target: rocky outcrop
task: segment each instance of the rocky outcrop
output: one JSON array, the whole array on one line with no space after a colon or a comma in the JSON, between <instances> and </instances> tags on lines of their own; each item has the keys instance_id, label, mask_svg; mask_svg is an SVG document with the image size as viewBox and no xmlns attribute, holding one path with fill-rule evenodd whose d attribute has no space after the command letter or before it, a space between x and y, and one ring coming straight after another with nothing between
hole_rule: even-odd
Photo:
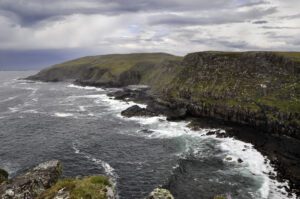
<instances>
[{"instance_id":1,"label":"rocky outcrop","mask_svg":"<svg viewBox=\"0 0 300 199\"><path fill-rule=\"evenodd\" d=\"M40 164L32 169L27 171L25 174L18 176L0 185L0 195L2 199L33 199L35 198L44 191L52 186L57 181L61 174L61 166L60 162L56 160L53 160Z\"/></svg>"},{"instance_id":2,"label":"rocky outcrop","mask_svg":"<svg viewBox=\"0 0 300 199\"><path fill-rule=\"evenodd\" d=\"M149 110L145 108L142 108L137 105L133 105L135 106L130 107L127 109L121 112L121 115L127 117L149 117L158 116L158 114Z\"/></svg>"},{"instance_id":3,"label":"rocky outcrop","mask_svg":"<svg viewBox=\"0 0 300 199\"><path fill-rule=\"evenodd\" d=\"M153 190L147 198L148 199L174 199L173 195L171 194L169 190L161 188L157 188Z\"/></svg>"},{"instance_id":4,"label":"rocky outcrop","mask_svg":"<svg viewBox=\"0 0 300 199\"><path fill-rule=\"evenodd\" d=\"M4 182L8 180L8 176L9 174L4 170L0 168L0 185L3 181Z\"/></svg>"},{"instance_id":5,"label":"rocky outcrop","mask_svg":"<svg viewBox=\"0 0 300 199\"><path fill-rule=\"evenodd\" d=\"M56 184L39 195L36 199L91 199L95 198L108 199L116 199L115 188L113 184L110 181L108 177L99 175L93 175L95 176L90 176L79 178L74 179L72 178L59 180Z\"/></svg>"}]
</instances>

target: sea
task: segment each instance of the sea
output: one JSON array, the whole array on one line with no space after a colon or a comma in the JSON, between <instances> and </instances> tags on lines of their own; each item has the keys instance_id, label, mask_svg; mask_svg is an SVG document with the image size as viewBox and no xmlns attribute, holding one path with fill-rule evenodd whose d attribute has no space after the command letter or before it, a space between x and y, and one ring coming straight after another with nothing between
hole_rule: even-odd
<instances>
[{"instance_id":1,"label":"sea","mask_svg":"<svg viewBox=\"0 0 300 199\"><path fill-rule=\"evenodd\" d=\"M132 102L118 101L106 95L119 89L113 88L80 87L69 82L50 83L29 81L20 79L36 73L36 71L16 72L0 72L0 167L8 171L11 178L42 162L57 159L63 163L63 177L72 177L94 175L106 175L110 177L116 188L117 197L121 199L143 199L156 187L168 187L176 199L210 199L217 195L223 194L232 199L274 199L297 198L293 195L289 197L284 187L288 186L287 182L278 182L268 174L276 174L269 160L265 157L250 144L231 138L218 138L214 135L204 135L213 129L202 129L195 131L188 128L186 121L173 122L167 121L164 116L127 118L122 117L120 112L137 103ZM147 105L137 104L143 108Z\"/></svg>"}]
</instances>

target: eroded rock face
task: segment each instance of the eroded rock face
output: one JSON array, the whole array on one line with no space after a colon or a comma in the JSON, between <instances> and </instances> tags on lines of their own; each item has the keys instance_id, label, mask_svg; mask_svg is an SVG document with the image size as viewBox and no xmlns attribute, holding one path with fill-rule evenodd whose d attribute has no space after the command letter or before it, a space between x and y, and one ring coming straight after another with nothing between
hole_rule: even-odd
<instances>
[{"instance_id":1,"label":"eroded rock face","mask_svg":"<svg viewBox=\"0 0 300 199\"><path fill-rule=\"evenodd\" d=\"M132 117L139 116L150 117L157 116L158 114L149 110L145 108L142 108L137 105L133 105L135 106L130 107L127 109L121 112L121 115L127 117Z\"/></svg>"},{"instance_id":2,"label":"eroded rock face","mask_svg":"<svg viewBox=\"0 0 300 199\"><path fill-rule=\"evenodd\" d=\"M174 199L173 195L171 194L169 190L160 188L157 188L153 190L150 194L147 199Z\"/></svg>"},{"instance_id":3,"label":"eroded rock face","mask_svg":"<svg viewBox=\"0 0 300 199\"><path fill-rule=\"evenodd\" d=\"M38 165L24 174L16 177L7 182L0 185L0 195L1 199L32 199L37 197L41 193L52 186L55 182L56 183L61 174L61 163L57 160L52 160Z\"/></svg>"}]
</instances>

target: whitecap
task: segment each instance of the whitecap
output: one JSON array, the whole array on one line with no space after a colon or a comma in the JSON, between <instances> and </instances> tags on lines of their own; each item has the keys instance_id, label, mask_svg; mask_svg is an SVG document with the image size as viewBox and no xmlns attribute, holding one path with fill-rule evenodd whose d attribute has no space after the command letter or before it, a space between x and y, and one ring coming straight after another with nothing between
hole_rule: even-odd
<instances>
[{"instance_id":1,"label":"whitecap","mask_svg":"<svg viewBox=\"0 0 300 199\"><path fill-rule=\"evenodd\" d=\"M12 96L14 97L10 97L6 99L0 101L0 103L7 102L12 100L18 97L19 96Z\"/></svg>"},{"instance_id":2,"label":"whitecap","mask_svg":"<svg viewBox=\"0 0 300 199\"><path fill-rule=\"evenodd\" d=\"M104 91L104 89L96 87L88 86L80 86L72 84L71 84L66 87L80 89L89 90Z\"/></svg>"},{"instance_id":3,"label":"whitecap","mask_svg":"<svg viewBox=\"0 0 300 199\"><path fill-rule=\"evenodd\" d=\"M11 111L9 112L13 113L17 112L21 109L17 107L17 106L15 107L11 107L7 108Z\"/></svg>"},{"instance_id":4,"label":"whitecap","mask_svg":"<svg viewBox=\"0 0 300 199\"><path fill-rule=\"evenodd\" d=\"M60 117L70 117L75 116L71 113L64 113L58 112L53 114L55 115L53 116Z\"/></svg>"},{"instance_id":5,"label":"whitecap","mask_svg":"<svg viewBox=\"0 0 300 199\"><path fill-rule=\"evenodd\" d=\"M79 111L83 112L87 110L86 109L85 106L79 106Z\"/></svg>"},{"instance_id":6,"label":"whitecap","mask_svg":"<svg viewBox=\"0 0 300 199\"><path fill-rule=\"evenodd\" d=\"M32 109L33 110L26 110L22 112L25 113L32 113L34 114L41 113L36 110Z\"/></svg>"}]
</instances>

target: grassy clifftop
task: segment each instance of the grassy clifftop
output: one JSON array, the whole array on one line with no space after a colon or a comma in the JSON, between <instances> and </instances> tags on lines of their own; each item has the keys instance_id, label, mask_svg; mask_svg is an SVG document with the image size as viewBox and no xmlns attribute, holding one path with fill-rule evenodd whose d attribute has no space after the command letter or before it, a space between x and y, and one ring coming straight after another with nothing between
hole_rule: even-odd
<instances>
[{"instance_id":1,"label":"grassy clifftop","mask_svg":"<svg viewBox=\"0 0 300 199\"><path fill-rule=\"evenodd\" d=\"M245 52L243 53L218 52L201 52L187 55L181 63L181 69L177 76L171 80L169 84L165 86L162 92L164 97L172 101L180 101L189 105L191 114L196 115L213 117L248 124L266 129L272 132L283 132L287 134L299 137L300 115L300 53Z\"/></svg>"},{"instance_id":2,"label":"grassy clifftop","mask_svg":"<svg viewBox=\"0 0 300 199\"><path fill-rule=\"evenodd\" d=\"M180 60L181 58L169 54L163 53L136 53L132 54L118 54L95 56L90 56L81 58L74 60L69 61L64 63L55 65L47 69L43 70L36 75L29 77L29 79L39 80L46 81L59 81L74 80L87 81L95 83L110 83L114 84L119 82L121 74L127 71L134 70L138 68L142 68L145 70L165 60Z\"/></svg>"},{"instance_id":3,"label":"grassy clifftop","mask_svg":"<svg viewBox=\"0 0 300 199\"><path fill-rule=\"evenodd\" d=\"M300 137L300 52L220 52L210 51L187 54L184 58L162 53L138 54L110 55L86 57L56 65L29 78L34 80L53 81L76 80L81 83L89 85L110 86L124 86L132 84L147 84L151 86L153 93L174 104L183 104L188 107L189 114L197 116L207 116L247 124L265 129L271 132L281 132L288 135Z\"/></svg>"}]
</instances>

